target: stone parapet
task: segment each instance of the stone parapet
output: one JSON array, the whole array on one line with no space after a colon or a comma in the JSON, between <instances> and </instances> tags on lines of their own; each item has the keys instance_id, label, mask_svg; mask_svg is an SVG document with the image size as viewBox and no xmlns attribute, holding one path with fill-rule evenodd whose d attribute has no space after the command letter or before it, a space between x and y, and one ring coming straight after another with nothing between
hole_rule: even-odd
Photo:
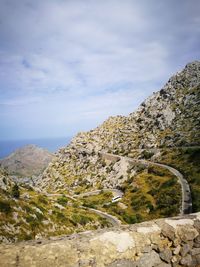
<instances>
[{"instance_id":1,"label":"stone parapet","mask_svg":"<svg viewBox=\"0 0 200 267\"><path fill-rule=\"evenodd\" d=\"M180 217L161 219L128 226L122 226L118 228L112 228L75 234L70 236L54 238L53 240L41 240L29 241L12 244L0 244L0 267L7 267L15 266L22 267L43 267L47 266L60 267L119 267L143 267L196 266L200 266L200 213L196 213Z\"/></svg>"}]
</instances>

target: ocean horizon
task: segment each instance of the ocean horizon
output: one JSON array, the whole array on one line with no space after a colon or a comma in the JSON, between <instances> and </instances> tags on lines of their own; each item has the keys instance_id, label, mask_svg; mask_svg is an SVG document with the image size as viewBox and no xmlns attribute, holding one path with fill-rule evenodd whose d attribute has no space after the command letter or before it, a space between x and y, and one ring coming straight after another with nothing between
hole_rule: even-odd
<instances>
[{"instance_id":1,"label":"ocean horizon","mask_svg":"<svg viewBox=\"0 0 200 267\"><path fill-rule=\"evenodd\" d=\"M17 149L18 149L26 145L33 144L39 147L41 147L48 150L50 152L56 152L59 148L67 146L72 138L73 137L60 137L56 138L47 138L35 139L31 139L11 140L0 140L0 159L7 157L9 155Z\"/></svg>"}]
</instances>

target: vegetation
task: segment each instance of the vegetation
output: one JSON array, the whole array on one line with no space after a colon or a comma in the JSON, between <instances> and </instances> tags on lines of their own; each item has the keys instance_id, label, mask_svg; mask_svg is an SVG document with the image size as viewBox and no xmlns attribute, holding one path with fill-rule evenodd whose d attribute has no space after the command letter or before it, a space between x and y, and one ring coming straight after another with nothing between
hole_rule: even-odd
<instances>
[{"instance_id":1,"label":"vegetation","mask_svg":"<svg viewBox=\"0 0 200 267\"><path fill-rule=\"evenodd\" d=\"M180 186L177 182L176 177L167 170L163 168L155 166L149 166L149 168L145 170L141 169L136 176L127 180L122 186L124 193L122 200L123 205L120 203L112 203L108 206L104 206L103 209L112 214L117 216L121 220L127 223L137 223L143 221L161 217L165 217L177 215L179 212L181 200L181 191Z\"/></svg>"},{"instance_id":2,"label":"vegetation","mask_svg":"<svg viewBox=\"0 0 200 267\"><path fill-rule=\"evenodd\" d=\"M65 195L62 196L57 199L57 202L61 205L65 206L68 202L68 200Z\"/></svg>"},{"instance_id":3,"label":"vegetation","mask_svg":"<svg viewBox=\"0 0 200 267\"><path fill-rule=\"evenodd\" d=\"M172 166L179 170L184 176L187 180L190 186L192 195L193 208L193 212L195 212L200 211L200 147L188 147L184 148L177 148L163 149L161 152L161 162Z\"/></svg>"},{"instance_id":4,"label":"vegetation","mask_svg":"<svg viewBox=\"0 0 200 267\"><path fill-rule=\"evenodd\" d=\"M20 193L19 188L17 184L14 184L13 188L12 186L11 196L18 199L20 197Z\"/></svg>"},{"instance_id":5,"label":"vegetation","mask_svg":"<svg viewBox=\"0 0 200 267\"><path fill-rule=\"evenodd\" d=\"M9 213L11 212L11 207L9 202L5 200L0 200L0 212Z\"/></svg>"},{"instance_id":6,"label":"vegetation","mask_svg":"<svg viewBox=\"0 0 200 267\"><path fill-rule=\"evenodd\" d=\"M45 237L70 234L74 232L79 232L79 231L96 229L98 227L104 227L108 225L107 221L103 219L98 215L89 211L85 212L85 209L80 207L80 202L71 202L66 196L56 197L46 197L46 196L27 189L23 188L21 193L29 196L25 199L21 197L17 200L8 195L3 192L0 192L0 236L5 236L9 241L19 240L17 241L24 240L34 239L37 235ZM12 227L8 226L12 224Z\"/></svg>"},{"instance_id":7,"label":"vegetation","mask_svg":"<svg viewBox=\"0 0 200 267\"><path fill-rule=\"evenodd\" d=\"M101 191L103 192L97 195L90 196L82 198L81 200L83 204L83 206L91 208L98 208L107 203L111 202L112 198L112 193L110 192L105 192Z\"/></svg>"}]
</instances>

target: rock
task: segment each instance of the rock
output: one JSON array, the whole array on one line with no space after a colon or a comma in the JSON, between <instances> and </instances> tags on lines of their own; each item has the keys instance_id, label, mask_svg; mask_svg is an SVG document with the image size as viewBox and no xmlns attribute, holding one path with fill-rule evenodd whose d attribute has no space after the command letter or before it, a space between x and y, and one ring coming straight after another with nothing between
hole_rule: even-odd
<instances>
[{"instance_id":1,"label":"rock","mask_svg":"<svg viewBox=\"0 0 200 267\"><path fill-rule=\"evenodd\" d=\"M161 263L155 267L171 267L171 264L168 264L164 262Z\"/></svg>"},{"instance_id":2,"label":"rock","mask_svg":"<svg viewBox=\"0 0 200 267\"><path fill-rule=\"evenodd\" d=\"M178 264L181 258L181 256L180 255L176 255L172 257L171 262L174 264L178 263L176 264Z\"/></svg>"},{"instance_id":3,"label":"rock","mask_svg":"<svg viewBox=\"0 0 200 267\"><path fill-rule=\"evenodd\" d=\"M173 253L174 255L178 255L180 253L181 247L179 244L175 249L174 247Z\"/></svg>"},{"instance_id":4,"label":"rock","mask_svg":"<svg viewBox=\"0 0 200 267\"><path fill-rule=\"evenodd\" d=\"M187 255L181 259L180 262L182 265L191 267L192 265L192 261L193 263L191 255Z\"/></svg>"},{"instance_id":5,"label":"rock","mask_svg":"<svg viewBox=\"0 0 200 267\"><path fill-rule=\"evenodd\" d=\"M175 232L173 227L167 223L165 221L164 223L158 222L158 225L162 228L162 232L163 236L168 238L173 241L175 238Z\"/></svg>"},{"instance_id":6,"label":"rock","mask_svg":"<svg viewBox=\"0 0 200 267\"><path fill-rule=\"evenodd\" d=\"M185 224L184 226L178 227L177 231L177 235L181 238L181 240L185 242L194 240L198 235L198 234L197 230L193 227L189 225L186 226Z\"/></svg>"},{"instance_id":7,"label":"rock","mask_svg":"<svg viewBox=\"0 0 200 267\"><path fill-rule=\"evenodd\" d=\"M167 248L159 254L160 258L164 261L168 263L170 263L172 257L172 253L170 249L168 248Z\"/></svg>"},{"instance_id":8,"label":"rock","mask_svg":"<svg viewBox=\"0 0 200 267\"><path fill-rule=\"evenodd\" d=\"M195 220L194 222L194 226L199 232L200 230L200 221L199 220Z\"/></svg>"},{"instance_id":9,"label":"rock","mask_svg":"<svg viewBox=\"0 0 200 267\"><path fill-rule=\"evenodd\" d=\"M108 265L107 267L137 267L136 263L132 262L134 261L126 260L118 260Z\"/></svg>"},{"instance_id":10,"label":"rock","mask_svg":"<svg viewBox=\"0 0 200 267\"><path fill-rule=\"evenodd\" d=\"M197 265L198 263L200 266L200 255L196 255L193 257Z\"/></svg>"},{"instance_id":11,"label":"rock","mask_svg":"<svg viewBox=\"0 0 200 267\"><path fill-rule=\"evenodd\" d=\"M141 256L140 260L135 263L137 263L137 267L142 267L146 266L151 267L156 266L162 263L162 262L159 256L155 251L151 251L150 253L146 253Z\"/></svg>"},{"instance_id":12,"label":"rock","mask_svg":"<svg viewBox=\"0 0 200 267\"><path fill-rule=\"evenodd\" d=\"M199 254L200 256L200 248L193 248L191 251L191 255L198 255Z\"/></svg>"},{"instance_id":13,"label":"rock","mask_svg":"<svg viewBox=\"0 0 200 267\"><path fill-rule=\"evenodd\" d=\"M194 247L200 247L200 235L198 235L194 240ZM200 227L199 230L200 232Z\"/></svg>"},{"instance_id":14,"label":"rock","mask_svg":"<svg viewBox=\"0 0 200 267\"><path fill-rule=\"evenodd\" d=\"M191 249L189 245L188 244L184 244L181 249L180 252L181 256L183 256L183 257L189 252L190 252Z\"/></svg>"}]
</instances>

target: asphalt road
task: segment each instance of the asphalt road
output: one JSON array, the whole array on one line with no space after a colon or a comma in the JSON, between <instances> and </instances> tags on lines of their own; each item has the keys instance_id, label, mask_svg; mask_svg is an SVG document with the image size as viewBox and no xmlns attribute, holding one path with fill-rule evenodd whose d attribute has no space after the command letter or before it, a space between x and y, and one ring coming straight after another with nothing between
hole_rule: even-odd
<instances>
[{"instance_id":1,"label":"asphalt road","mask_svg":"<svg viewBox=\"0 0 200 267\"><path fill-rule=\"evenodd\" d=\"M140 160L121 156L108 153L100 153L103 155L113 156L118 158L124 158L129 161L132 162L139 162L144 164L149 165L159 166L168 170L176 176L181 186L182 192L182 202L180 212L181 215L186 214L188 214L192 212L192 201L190 188L188 183L181 173L179 171L172 167L167 165L154 162L145 160ZM123 192L117 189L104 189L102 190L96 190L88 192L83 193L79 195L75 195L71 196L67 195L66 196L76 201L77 199L78 198L86 196L97 195L103 191L103 192L107 191L113 193L113 196L118 196L123 197ZM113 226L120 226L121 224L120 220L113 216L105 212L91 208L87 208L87 207L82 206L79 208L82 208L86 210L89 210L103 217L109 221L112 225ZM63 194L45 194L48 196L60 196Z\"/></svg>"},{"instance_id":2,"label":"asphalt road","mask_svg":"<svg viewBox=\"0 0 200 267\"><path fill-rule=\"evenodd\" d=\"M182 194L182 200L181 215L185 214L189 214L192 213L192 200L191 193L189 185L187 181L179 171L172 167L167 165L156 163L153 164L159 166L160 166L167 169L177 177L180 184L181 184Z\"/></svg>"},{"instance_id":3,"label":"asphalt road","mask_svg":"<svg viewBox=\"0 0 200 267\"><path fill-rule=\"evenodd\" d=\"M95 209L82 206L80 207L83 208L83 209L91 211L99 215L104 218L109 222L113 225L111 226L117 227L121 225L121 221L114 216L111 215L105 212L103 212L99 210Z\"/></svg>"},{"instance_id":4,"label":"asphalt road","mask_svg":"<svg viewBox=\"0 0 200 267\"><path fill-rule=\"evenodd\" d=\"M180 211L180 215L193 213L192 212L192 200L191 193L189 185L187 181L179 171L172 167L167 165L154 162L145 160L140 160L127 157L125 157L108 153L102 153L102 155L110 155L115 156L118 158L124 158L131 162L139 162L148 165L152 165L159 166L168 170L176 176L181 186L182 194L182 202Z\"/></svg>"}]
</instances>

